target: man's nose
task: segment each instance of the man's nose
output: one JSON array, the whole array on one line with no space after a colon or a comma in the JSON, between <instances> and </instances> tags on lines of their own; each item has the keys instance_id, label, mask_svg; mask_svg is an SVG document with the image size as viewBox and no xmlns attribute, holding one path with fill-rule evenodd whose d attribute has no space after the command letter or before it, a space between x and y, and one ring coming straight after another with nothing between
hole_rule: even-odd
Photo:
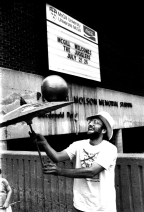
<instances>
[{"instance_id":1,"label":"man's nose","mask_svg":"<svg viewBox=\"0 0 144 212\"><path fill-rule=\"evenodd\" d=\"M93 126L93 122L91 122L87 125L89 126Z\"/></svg>"}]
</instances>

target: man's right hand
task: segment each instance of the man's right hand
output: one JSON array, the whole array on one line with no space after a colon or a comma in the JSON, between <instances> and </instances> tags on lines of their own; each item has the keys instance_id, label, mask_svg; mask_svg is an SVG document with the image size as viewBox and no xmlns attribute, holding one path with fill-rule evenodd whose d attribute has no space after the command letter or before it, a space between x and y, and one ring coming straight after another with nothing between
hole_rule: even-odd
<instances>
[{"instance_id":1,"label":"man's right hand","mask_svg":"<svg viewBox=\"0 0 144 212\"><path fill-rule=\"evenodd\" d=\"M43 145L47 144L47 139L46 141L45 137L40 134L38 134L34 133L34 134L30 132L29 133L29 134L31 138L33 141L34 142L36 142L36 140L39 145Z\"/></svg>"}]
</instances>

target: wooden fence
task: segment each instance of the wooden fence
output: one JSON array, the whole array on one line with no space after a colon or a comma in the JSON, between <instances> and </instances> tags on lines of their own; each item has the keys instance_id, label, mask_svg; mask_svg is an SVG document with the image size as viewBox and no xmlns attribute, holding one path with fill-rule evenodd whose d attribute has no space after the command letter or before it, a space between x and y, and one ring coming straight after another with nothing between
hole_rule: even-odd
<instances>
[{"instance_id":1,"label":"wooden fence","mask_svg":"<svg viewBox=\"0 0 144 212\"><path fill-rule=\"evenodd\" d=\"M117 208L118 212L144 212L144 154L119 154L119 156L117 160L117 163L115 173L116 178L115 179L116 190L117 198Z\"/></svg>"},{"instance_id":2,"label":"wooden fence","mask_svg":"<svg viewBox=\"0 0 144 212\"><path fill-rule=\"evenodd\" d=\"M72 191L73 179L60 176L48 175L44 175L42 174L40 161L37 152L22 152L6 151L2 151L0 155L3 176L8 180L13 190L11 202L15 202L20 201L12 206L14 212L72 212ZM118 212L144 212L144 157L142 154L136 155L130 155L120 154L117 160L116 171L116 182L117 204L117 208ZM69 161L57 164L61 167L73 168L73 163ZM46 163L47 159L45 153L41 153Z\"/></svg>"}]
</instances>

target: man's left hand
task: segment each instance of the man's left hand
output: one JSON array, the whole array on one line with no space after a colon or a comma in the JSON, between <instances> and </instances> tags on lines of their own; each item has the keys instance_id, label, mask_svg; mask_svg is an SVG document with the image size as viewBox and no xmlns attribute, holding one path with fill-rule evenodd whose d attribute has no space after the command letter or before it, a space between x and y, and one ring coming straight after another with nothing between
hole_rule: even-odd
<instances>
[{"instance_id":1,"label":"man's left hand","mask_svg":"<svg viewBox=\"0 0 144 212\"><path fill-rule=\"evenodd\" d=\"M43 173L46 174L58 174L59 168L55 163L47 163L49 164L45 164L43 168Z\"/></svg>"}]
</instances>

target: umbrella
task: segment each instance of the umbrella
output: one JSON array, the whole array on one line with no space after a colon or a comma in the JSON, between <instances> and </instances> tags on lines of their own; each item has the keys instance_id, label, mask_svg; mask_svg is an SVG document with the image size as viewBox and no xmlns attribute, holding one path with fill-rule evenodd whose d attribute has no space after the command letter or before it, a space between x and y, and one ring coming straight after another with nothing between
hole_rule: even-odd
<instances>
[{"instance_id":1,"label":"umbrella","mask_svg":"<svg viewBox=\"0 0 144 212\"><path fill-rule=\"evenodd\" d=\"M58 109L69 105L73 103L74 102L71 101L67 102L56 102L40 103L36 103L28 104L25 102L23 103L25 104L21 106L1 117L3 118L0 121L0 127L5 127L10 125L15 124L19 122L24 121L29 125L32 133L35 134L35 133L32 128L31 123L32 125L32 119L35 117L42 116L45 114ZM41 162L42 166L44 166L44 162L43 162L39 148L37 142L36 143L36 144Z\"/></svg>"},{"instance_id":2,"label":"umbrella","mask_svg":"<svg viewBox=\"0 0 144 212\"><path fill-rule=\"evenodd\" d=\"M45 114L63 107L69 105L73 103L74 102L50 102L46 103L39 103L25 104L8 113L1 117L0 123L0 127L5 127L23 121L29 122L31 120L35 117L42 116Z\"/></svg>"}]
</instances>

